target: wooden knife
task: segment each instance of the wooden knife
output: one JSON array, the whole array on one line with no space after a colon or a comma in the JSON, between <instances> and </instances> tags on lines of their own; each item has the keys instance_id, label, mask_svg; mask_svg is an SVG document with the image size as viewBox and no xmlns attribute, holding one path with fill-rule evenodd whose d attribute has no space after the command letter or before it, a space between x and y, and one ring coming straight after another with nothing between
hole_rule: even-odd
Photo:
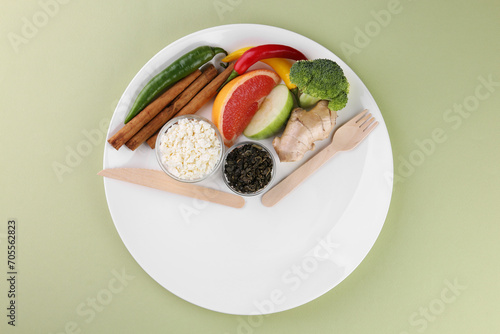
<instances>
[{"instance_id":1,"label":"wooden knife","mask_svg":"<svg viewBox=\"0 0 500 334\"><path fill-rule=\"evenodd\" d=\"M220 204L235 208L242 208L245 204L245 199L241 196L194 184L177 181L171 178L162 171L149 169L137 168L114 168L110 169L105 169L99 172L98 175L149 187L185 196Z\"/></svg>"}]
</instances>

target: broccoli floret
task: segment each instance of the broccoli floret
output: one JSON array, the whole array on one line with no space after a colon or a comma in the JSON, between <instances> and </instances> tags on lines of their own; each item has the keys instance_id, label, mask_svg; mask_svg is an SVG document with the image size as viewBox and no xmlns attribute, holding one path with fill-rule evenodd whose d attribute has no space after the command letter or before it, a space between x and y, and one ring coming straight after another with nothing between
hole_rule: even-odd
<instances>
[{"instance_id":1,"label":"broccoli floret","mask_svg":"<svg viewBox=\"0 0 500 334\"><path fill-rule=\"evenodd\" d=\"M328 108L336 111L344 108L347 103L347 97L349 90L349 84L345 76L341 67L334 61L327 59L315 59L313 60L301 60L293 64L290 70L290 81L297 86L299 93L299 102L302 108L306 108L310 107L320 100L329 100Z\"/></svg>"},{"instance_id":2,"label":"broccoli floret","mask_svg":"<svg viewBox=\"0 0 500 334\"><path fill-rule=\"evenodd\" d=\"M336 111L340 110L345 107L348 101L348 91L341 91L337 96L330 100L329 101L328 107L330 110L334 110Z\"/></svg>"}]
</instances>

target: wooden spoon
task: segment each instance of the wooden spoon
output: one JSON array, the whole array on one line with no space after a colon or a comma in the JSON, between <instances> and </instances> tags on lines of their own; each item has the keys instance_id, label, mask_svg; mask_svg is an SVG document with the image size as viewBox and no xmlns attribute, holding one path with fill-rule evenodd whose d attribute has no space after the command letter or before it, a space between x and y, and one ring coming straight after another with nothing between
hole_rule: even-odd
<instances>
[{"instance_id":1,"label":"wooden spoon","mask_svg":"<svg viewBox=\"0 0 500 334\"><path fill-rule=\"evenodd\" d=\"M245 205L245 201L243 197L237 195L198 185L177 181L171 178L162 171L156 170L137 168L115 168L111 169L105 169L99 172L98 175L124 181L157 189L185 196L203 200L236 208L241 208Z\"/></svg>"}]
</instances>

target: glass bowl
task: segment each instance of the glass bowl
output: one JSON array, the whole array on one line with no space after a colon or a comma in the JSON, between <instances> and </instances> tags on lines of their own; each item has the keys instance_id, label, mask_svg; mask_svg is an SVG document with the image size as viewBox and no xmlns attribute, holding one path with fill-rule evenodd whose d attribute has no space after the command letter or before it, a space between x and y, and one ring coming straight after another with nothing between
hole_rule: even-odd
<instances>
[{"instance_id":1,"label":"glass bowl","mask_svg":"<svg viewBox=\"0 0 500 334\"><path fill-rule=\"evenodd\" d=\"M226 185L235 193L242 196L254 196L260 194L269 187L273 180L276 172L276 162L271 151L263 145L257 142L247 141L236 144L226 151L223 161L222 166L222 173L223 179ZM228 163L228 156L233 152L240 149L247 145L254 147L265 152L265 155L269 157L271 164L270 177L268 181L263 186L258 188L254 191L245 191L241 189L237 189L235 184L229 180L227 170L230 166ZM251 174L254 170L258 172L259 168L255 168L259 162L250 162L254 165L251 169ZM248 182L251 184L255 182L255 176L252 174L248 177L253 181ZM237 170L236 175L238 176L234 179L241 179L243 178ZM263 173L262 175L265 177Z\"/></svg>"},{"instance_id":2,"label":"glass bowl","mask_svg":"<svg viewBox=\"0 0 500 334\"><path fill-rule=\"evenodd\" d=\"M156 157L161 169L168 175L177 181L191 183L199 182L214 174L220 167L224 154L224 146L221 134L215 125L210 121L203 117L195 115L181 115L183 116L174 117L161 128L158 134L155 145ZM215 143L219 143L219 151L216 156L211 169L198 175L190 176L181 175L188 170L181 168L188 162L185 160L190 158L185 154L186 150L193 149L193 153L190 159L194 162L201 162L202 152L208 153L204 148L200 137L197 138L196 134L184 135L181 141L176 144L177 150L173 150L180 154L168 157L166 153L167 149L162 144L164 140L164 135L175 125L184 120L191 121L203 122L207 123L214 132L216 137ZM179 152L181 146L183 152ZM201 149L198 151L194 150L197 148ZM177 165L177 168L172 165Z\"/></svg>"}]
</instances>

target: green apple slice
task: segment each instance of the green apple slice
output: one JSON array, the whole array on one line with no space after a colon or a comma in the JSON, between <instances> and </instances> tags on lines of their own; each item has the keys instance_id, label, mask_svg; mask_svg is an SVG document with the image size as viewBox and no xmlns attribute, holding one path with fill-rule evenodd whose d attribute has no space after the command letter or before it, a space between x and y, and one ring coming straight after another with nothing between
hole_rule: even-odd
<instances>
[{"instance_id":1,"label":"green apple slice","mask_svg":"<svg viewBox=\"0 0 500 334\"><path fill-rule=\"evenodd\" d=\"M260 107L243 133L247 137L253 139L262 139L270 137L280 131L287 121L290 115L294 102L292 94L286 86L282 84L276 86L264 100Z\"/></svg>"}]
</instances>

